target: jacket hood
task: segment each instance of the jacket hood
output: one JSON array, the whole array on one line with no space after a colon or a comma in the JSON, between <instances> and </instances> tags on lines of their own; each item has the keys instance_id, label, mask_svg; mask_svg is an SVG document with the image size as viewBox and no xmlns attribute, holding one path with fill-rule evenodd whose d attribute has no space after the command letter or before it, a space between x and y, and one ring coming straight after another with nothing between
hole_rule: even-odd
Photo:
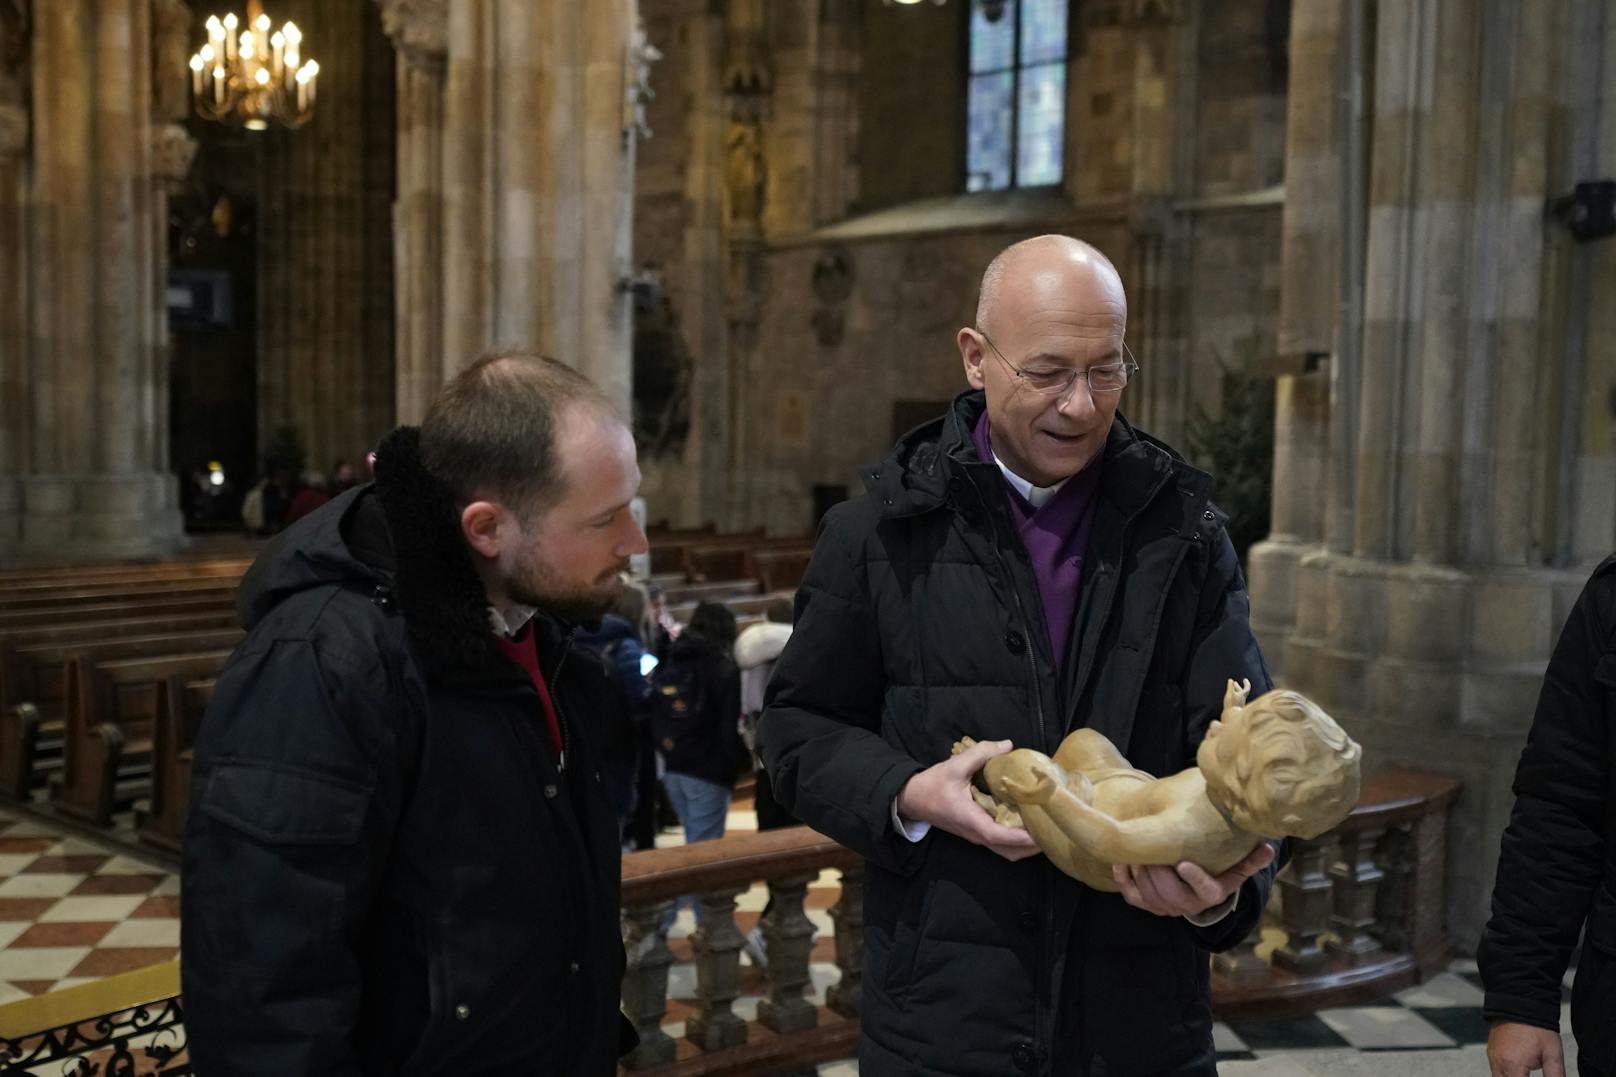
<instances>
[{"instance_id":1,"label":"jacket hood","mask_svg":"<svg viewBox=\"0 0 1616 1077\"><path fill-rule=\"evenodd\" d=\"M958 479L998 473L994 463L980 459L972 434L987 406L982 390L969 390L956 396L947 412L902 436L882 464L864 471L865 484L884 518L913 515L954 504L958 500L950 488ZM1177 482L1197 512L1205 511L1212 478L1184 461L1175 450L1133 427L1119 410L1115 417L1102 453L1101 493L1129 515L1141 508L1169 481Z\"/></svg>"},{"instance_id":2,"label":"jacket hood","mask_svg":"<svg viewBox=\"0 0 1616 1077\"><path fill-rule=\"evenodd\" d=\"M743 671L761 666L778 658L792 633L792 625L765 621L750 626L741 632L734 647L734 658L737 665Z\"/></svg>"},{"instance_id":3,"label":"jacket hood","mask_svg":"<svg viewBox=\"0 0 1616 1077\"><path fill-rule=\"evenodd\" d=\"M392 574L391 551L383 550L366 560L348 546L343 533L353 517L370 514L364 508L367 501L373 501L371 484L353 488L288 527L266 546L243 577L237 598L237 615L244 628L250 631L273 609L293 594L322 585L335 584L360 588L388 585Z\"/></svg>"}]
</instances>

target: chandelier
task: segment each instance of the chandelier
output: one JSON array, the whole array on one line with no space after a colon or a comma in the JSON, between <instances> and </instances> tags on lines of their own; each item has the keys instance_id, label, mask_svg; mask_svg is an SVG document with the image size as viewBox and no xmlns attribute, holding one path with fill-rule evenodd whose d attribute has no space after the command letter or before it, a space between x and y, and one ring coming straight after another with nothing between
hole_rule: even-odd
<instances>
[{"instance_id":1,"label":"chandelier","mask_svg":"<svg viewBox=\"0 0 1616 1077\"><path fill-rule=\"evenodd\" d=\"M312 118L319 64L301 57L302 33L290 20L272 33L272 24L257 0L248 0L247 18L243 24L232 11L222 18L210 16L206 23L208 41L190 60L193 99L197 113L206 120L240 124L250 131L266 130L271 120L289 128L297 128Z\"/></svg>"}]
</instances>

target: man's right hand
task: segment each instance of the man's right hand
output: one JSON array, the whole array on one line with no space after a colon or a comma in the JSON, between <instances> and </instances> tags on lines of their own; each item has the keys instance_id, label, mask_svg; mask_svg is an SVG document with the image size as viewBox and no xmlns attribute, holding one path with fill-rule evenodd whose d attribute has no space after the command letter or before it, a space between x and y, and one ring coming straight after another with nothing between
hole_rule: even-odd
<instances>
[{"instance_id":1,"label":"man's right hand","mask_svg":"<svg viewBox=\"0 0 1616 1077\"><path fill-rule=\"evenodd\" d=\"M897 813L905 820L923 821L973 843L987 847L1008 860L1020 860L1041 851L1032 836L1023 829L1006 827L998 823L976 803L971 794L971 778L990 759L1009 752L1013 747L1010 741L976 743L966 750L913 776L898 794Z\"/></svg>"},{"instance_id":2,"label":"man's right hand","mask_svg":"<svg viewBox=\"0 0 1616 1077\"><path fill-rule=\"evenodd\" d=\"M1487 1043L1487 1053L1492 1077L1524 1077L1541 1069L1545 1077L1566 1077L1562 1041L1558 1032L1517 1022L1496 1022L1490 1031Z\"/></svg>"}]
</instances>

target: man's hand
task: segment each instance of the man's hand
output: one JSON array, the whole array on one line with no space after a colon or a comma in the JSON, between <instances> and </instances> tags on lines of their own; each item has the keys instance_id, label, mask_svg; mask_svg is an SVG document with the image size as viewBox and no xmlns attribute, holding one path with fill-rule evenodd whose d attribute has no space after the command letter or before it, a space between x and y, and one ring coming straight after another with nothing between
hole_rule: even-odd
<instances>
[{"instance_id":1,"label":"man's hand","mask_svg":"<svg viewBox=\"0 0 1616 1077\"><path fill-rule=\"evenodd\" d=\"M1159 865L1114 865L1113 876L1128 904L1160 916L1196 916L1222 903L1238 890L1243 882L1273 861L1276 852L1268 842L1262 841L1238 864L1214 878L1197 865L1184 860L1175 866Z\"/></svg>"},{"instance_id":2,"label":"man's hand","mask_svg":"<svg viewBox=\"0 0 1616 1077\"><path fill-rule=\"evenodd\" d=\"M1011 741L976 743L948 759L915 775L905 784L897 799L897 813L906 820L923 821L973 843L987 847L1008 860L1019 860L1041 851L1032 837L1024 830L1004 826L995 821L972 797L971 778L988 760L1012 750Z\"/></svg>"},{"instance_id":3,"label":"man's hand","mask_svg":"<svg viewBox=\"0 0 1616 1077\"><path fill-rule=\"evenodd\" d=\"M1558 1032L1515 1022L1497 1022L1492 1026L1487 1043L1487 1055L1492 1077L1524 1077L1541 1069L1545 1077L1566 1077L1562 1041Z\"/></svg>"}]
</instances>

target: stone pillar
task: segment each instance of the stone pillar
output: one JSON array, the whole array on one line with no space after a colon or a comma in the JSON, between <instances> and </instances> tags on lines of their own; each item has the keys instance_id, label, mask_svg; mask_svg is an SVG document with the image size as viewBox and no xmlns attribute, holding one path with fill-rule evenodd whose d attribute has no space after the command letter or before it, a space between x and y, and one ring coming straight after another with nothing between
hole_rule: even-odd
<instances>
[{"instance_id":1,"label":"stone pillar","mask_svg":"<svg viewBox=\"0 0 1616 1077\"><path fill-rule=\"evenodd\" d=\"M1131 249L1110 252L1129 287L1128 344L1149 370L1130 392L1138 394L1123 404L1125 412L1155 435L1181 448L1192 385L1185 335L1192 233L1190 223L1172 205L1192 195L1194 187L1194 97L1197 81L1201 5L1132 3L1122 5L1122 31L1130 36L1134 57L1127 93L1131 119L1127 138L1131 153L1126 209Z\"/></svg>"},{"instance_id":2,"label":"stone pillar","mask_svg":"<svg viewBox=\"0 0 1616 1077\"><path fill-rule=\"evenodd\" d=\"M1334 350L1339 300L1338 264L1341 252L1341 194L1342 190L1340 74L1345 9L1341 0L1295 5L1292 11L1289 50L1292 75L1287 91L1285 196L1282 243L1283 286L1277 340L1279 375L1277 380L1271 534L1247 554L1253 626L1275 676L1287 676L1285 638L1296 618L1296 578L1302 557L1318 551L1324 536L1324 491L1328 489L1329 368L1319 366Z\"/></svg>"},{"instance_id":3,"label":"stone pillar","mask_svg":"<svg viewBox=\"0 0 1616 1077\"><path fill-rule=\"evenodd\" d=\"M165 555L183 545L175 479L166 472L166 381L161 200L156 180L161 167L175 168L173 138L154 126L154 26L151 0L66 0L32 7L31 80L35 107L29 214L33 253L25 376L30 423L21 486L17 556L59 559Z\"/></svg>"},{"instance_id":4,"label":"stone pillar","mask_svg":"<svg viewBox=\"0 0 1616 1077\"><path fill-rule=\"evenodd\" d=\"M1458 948L1473 948L1482 926L1516 760L1555 637L1589 569L1616 541L1616 493L1597 492L1591 524L1574 495L1590 468L1587 408L1607 407L1616 342L1587 331L1602 315L1576 282L1611 278L1611 244L1579 245L1542 208L1602 166L1563 147L1602 145L1594 133L1611 128L1610 66L1616 37L1605 5L1549 0L1529 10L1485 0L1382 0L1366 37L1374 59L1346 72L1347 83L1372 76L1366 245L1361 281L1342 280L1341 295L1363 287L1361 322L1352 302L1340 305L1335 340L1361 332L1362 356L1334 371L1332 424L1353 437L1331 443L1330 474L1352 480L1333 489L1329 542L1301 556L1289 594L1254 568L1254 623L1285 627L1285 679L1318 699L1364 744L1370 770L1396 764L1440 768L1463 782L1449 838L1448 927ZM1315 344L1322 301L1306 273L1286 272L1292 340ZM1318 488L1285 489L1276 484L1276 530L1302 517L1288 502L1320 499ZM1345 190L1338 216L1343 255L1352 251L1352 190ZM1292 95L1318 93L1297 85L1315 76L1292 57ZM1611 444L1609 413L1598 415L1599 440Z\"/></svg>"},{"instance_id":5,"label":"stone pillar","mask_svg":"<svg viewBox=\"0 0 1616 1077\"><path fill-rule=\"evenodd\" d=\"M530 348L563 359L598 381L627 411L631 376L631 310L623 283L629 275L634 144L625 122L628 49L635 23L635 0L470 0L449 5L445 141L445 374L492 347Z\"/></svg>"},{"instance_id":6,"label":"stone pillar","mask_svg":"<svg viewBox=\"0 0 1616 1077\"><path fill-rule=\"evenodd\" d=\"M18 102L4 101L0 103L0 279L13 283L0 290L0 557L10 556L21 538L17 476L27 468L29 437L27 321L29 278L24 210L24 179L28 141L28 111Z\"/></svg>"},{"instance_id":7,"label":"stone pillar","mask_svg":"<svg viewBox=\"0 0 1616 1077\"><path fill-rule=\"evenodd\" d=\"M418 424L444 376L443 214L445 81L448 19L445 0L379 0L384 28L396 46L397 196L394 205L395 385L396 421Z\"/></svg>"}]
</instances>

